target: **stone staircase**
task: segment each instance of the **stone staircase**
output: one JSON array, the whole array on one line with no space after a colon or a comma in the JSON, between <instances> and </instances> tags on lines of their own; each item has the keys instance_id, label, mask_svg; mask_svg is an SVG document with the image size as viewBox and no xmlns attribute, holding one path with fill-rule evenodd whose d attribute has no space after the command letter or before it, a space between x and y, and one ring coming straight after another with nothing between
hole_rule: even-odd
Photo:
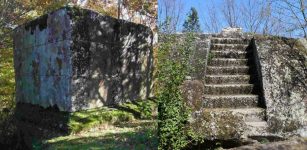
<instances>
[{"instance_id":1,"label":"stone staircase","mask_svg":"<svg viewBox=\"0 0 307 150\"><path fill-rule=\"evenodd\" d=\"M237 38L232 38L212 37L210 51L211 58L208 62L207 71L205 78L205 89L203 105L204 109L215 112L228 110L232 112L241 114L247 126L247 136L263 135L266 131L268 126L265 120L265 109L260 107L259 106L259 96L254 91L254 85L251 81L251 76L250 71L252 63L251 58L251 52L248 51L247 47L249 42L247 39Z\"/></svg>"}]
</instances>

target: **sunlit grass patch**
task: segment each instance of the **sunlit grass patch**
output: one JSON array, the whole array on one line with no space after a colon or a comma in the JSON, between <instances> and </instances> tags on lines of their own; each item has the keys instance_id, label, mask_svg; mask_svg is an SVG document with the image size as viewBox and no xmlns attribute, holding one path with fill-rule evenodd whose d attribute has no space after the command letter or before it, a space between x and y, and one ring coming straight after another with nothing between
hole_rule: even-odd
<instances>
[{"instance_id":1,"label":"sunlit grass patch","mask_svg":"<svg viewBox=\"0 0 307 150\"><path fill-rule=\"evenodd\" d=\"M15 103L14 101L15 85L15 78L13 62L13 48L11 47L7 48L1 48L0 51L0 110L2 110L4 108L13 108Z\"/></svg>"},{"instance_id":2,"label":"sunlit grass patch","mask_svg":"<svg viewBox=\"0 0 307 150\"><path fill-rule=\"evenodd\" d=\"M76 133L81 131L81 130L90 128L103 123L115 123L119 121L125 122L132 121L134 118L132 114L119 110L112 110L105 108L99 108L101 109L97 109L86 111L82 111L73 113L70 115L69 126L72 132L72 133Z\"/></svg>"},{"instance_id":3,"label":"sunlit grass patch","mask_svg":"<svg viewBox=\"0 0 307 150\"><path fill-rule=\"evenodd\" d=\"M106 124L95 127L88 131L82 131L81 133L67 136L59 137L51 139L44 141L43 147L50 150L57 149L73 149L71 150L92 149L107 150L112 149L116 150L125 149L157 149L157 138L156 131L157 127L155 121L141 121L135 120L131 123L134 125L130 125L130 123L120 123L120 126L115 126ZM126 125L128 127L122 127Z\"/></svg>"},{"instance_id":4,"label":"sunlit grass patch","mask_svg":"<svg viewBox=\"0 0 307 150\"><path fill-rule=\"evenodd\" d=\"M69 125L72 131L72 134L54 138L43 141L43 145L39 146L48 149L73 149L71 150L88 149L110 150L131 149L157 149L158 142L157 137L157 123L154 119L152 111L156 111L157 104L153 101L136 101L138 102L126 103L114 108L108 108L106 107L102 108L76 112L70 114ZM151 114L147 117L151 120L145 120L138 117L145 115L141 112L147 109ZM136 114L139 113L139 116Z\"/></svg>"},{"instance_id":5,"label":"sunlit grass patch","mask_svg":"<svg viewBox=\"0 0 307 150\"><path fill-rule=\"evenodd\" d=\"M140 101L129 102L131 103L125 103L119 106L119 109L121 109L132 112L135 116L136 118L143 119L154 119L156 117L157 113L157 103L153 100L148 100L144 101L138 100Z\"/></svg>"},{"instance_id":6,"label":"sunlit grass patch","mask_svg":"<svg viewBox=\"0 0 307 150\"><path fill-rule=\"evenodd\" d=\"M129 103L125 103L121 105L114 108L108 108L106 107L88 110L75 112L70 114L69 125L70 128L72 133L77 133L85 129L88 129L95 126L106 123L111 124L117 124L125 122L130 122L135 120L136 119L153 119L154 117L157 105L156 102L149 100L145 100L147 101L138 101Z\"/></svg>"}]
</instances>

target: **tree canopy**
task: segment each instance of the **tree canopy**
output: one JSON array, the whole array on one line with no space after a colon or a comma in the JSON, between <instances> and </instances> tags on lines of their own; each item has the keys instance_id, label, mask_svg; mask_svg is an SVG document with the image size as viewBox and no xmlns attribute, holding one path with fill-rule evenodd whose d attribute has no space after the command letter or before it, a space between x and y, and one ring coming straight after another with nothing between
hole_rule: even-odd
<instances>
[{"instance_id":1,"label":"tree canopy","mask_svg":"<svg viewBox=\"0 0 307 150\"><path fill-rule=\"evenodd\" d=\"M201 32L199 21L198 13L196 9L193 7L192 7L183 25L183 32Z\"/></svg>"}]
</instances>

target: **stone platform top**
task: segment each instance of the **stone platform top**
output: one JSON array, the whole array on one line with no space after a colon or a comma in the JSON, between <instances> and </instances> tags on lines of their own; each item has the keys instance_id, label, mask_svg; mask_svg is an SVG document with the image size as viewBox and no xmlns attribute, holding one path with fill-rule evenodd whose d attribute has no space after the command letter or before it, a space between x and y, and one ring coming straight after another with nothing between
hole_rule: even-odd
<instances>
[{"instance_id":1,"label":"stone platform top","mask_svg":"<svg viewBox=\"0 0 307 150\"><path fill-rule=\"evenodd\" d=\"M242 28L238 28L228 27L223 29L222 28L221 34L225 36L240 35L244 34L243 33Z\"/></svg>"}]
</instances>

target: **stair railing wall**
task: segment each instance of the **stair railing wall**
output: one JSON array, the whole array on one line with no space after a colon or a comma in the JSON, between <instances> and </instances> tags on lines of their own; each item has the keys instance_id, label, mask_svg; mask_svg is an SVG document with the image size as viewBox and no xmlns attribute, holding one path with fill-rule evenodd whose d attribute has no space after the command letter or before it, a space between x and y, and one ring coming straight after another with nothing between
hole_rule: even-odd
<instances>
[{"instance_id":1,"label":"stair railing wall","mask_svg":"<svg viewBox=\"0 0 307 150\"><path fill-rule=\"evenodd\" d=\"M195 66L193 70L191 71L190 76L194 79L202 81L204 83L206 72L208 58L209 54L210 44L210 35L206 34L198 34L195 41L195 51L193 51L190 60L191 66Z\"/></svg>"},{"instance_id":2,"label":"stair railing wall","mask_svg":"<svg viewBox=\"0 0 307 150\"><path fill-rule=\"evenodd\" d=\"M250 70L254 77L252 78L252 82L254 83L256 87L254 92L256 92L256 94L259 94L259 106L265 108L266 108L266 105L264 95L264 91L262 77L261 66L257 49L256 42L254 38L252 38L249 44L248 48L251 49L252 56L251 58L252 64L254 64L254 66L252 68L252 70Z\"/></svg>"}]
</instances>

